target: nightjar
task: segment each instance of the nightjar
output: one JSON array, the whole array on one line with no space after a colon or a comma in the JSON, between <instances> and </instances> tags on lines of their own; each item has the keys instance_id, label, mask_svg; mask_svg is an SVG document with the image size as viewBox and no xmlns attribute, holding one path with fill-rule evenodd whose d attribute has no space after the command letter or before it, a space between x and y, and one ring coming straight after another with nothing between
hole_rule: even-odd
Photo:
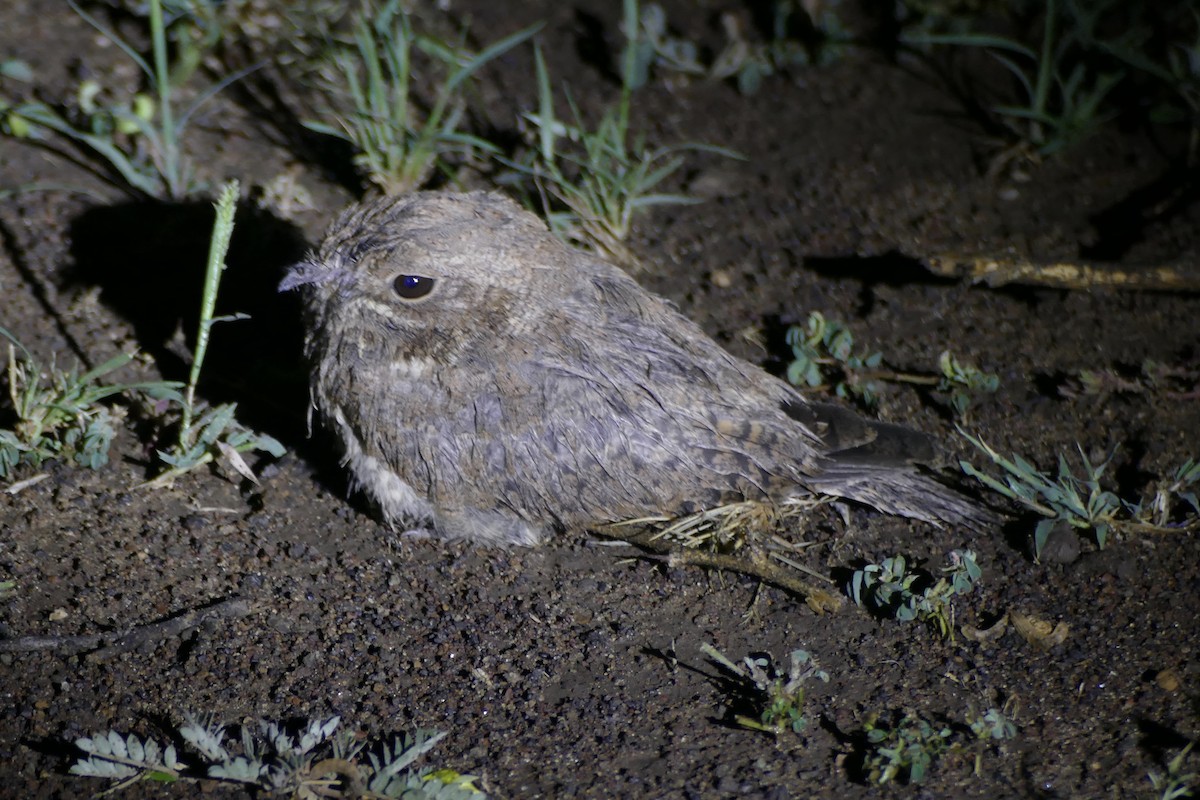
<instances>
[{"instance_id":1,"label":"nightjar","mask_svg":"<svg viewBox=\"0 0 1200 800\"><path fill-rule=\"evenodd\" d=\"M808 402L788 384L728 353L665 300L646 291L616 266L563 245L536 217L498 193L423 192L384 198L349 208L330 226L318 251L291 269L279 289L304 288L313 404L344 445L344 457L357 485L375 499L388 523L430 528L441 536L507 544L534 544L556 531L660 514L681 514L740 500L779 501L799 495L837 495L889 512L933 522L976 519L976 507L917 467L934 456L927 437L900 426L864 421L845 408Z\"/></svg>"}]
</instances>

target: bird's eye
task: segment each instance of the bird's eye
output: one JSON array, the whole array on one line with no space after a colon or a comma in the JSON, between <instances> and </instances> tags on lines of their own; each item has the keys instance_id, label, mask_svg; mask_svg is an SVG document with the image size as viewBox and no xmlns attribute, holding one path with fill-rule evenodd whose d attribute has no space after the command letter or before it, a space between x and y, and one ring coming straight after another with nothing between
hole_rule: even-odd
<instances>
[{"instance_id":1,"label":"bird's eye","mask_svg":"<svg viewBox=\"0 0 1200 800\"><path fill-rule=\"evenodd\" d=\"M417 275L403 274L396 277L393 282L393 289L399 297L406 300L415 300L426 296L432 291L436 282L433 278Z\"/></svg>"}]
</instances>

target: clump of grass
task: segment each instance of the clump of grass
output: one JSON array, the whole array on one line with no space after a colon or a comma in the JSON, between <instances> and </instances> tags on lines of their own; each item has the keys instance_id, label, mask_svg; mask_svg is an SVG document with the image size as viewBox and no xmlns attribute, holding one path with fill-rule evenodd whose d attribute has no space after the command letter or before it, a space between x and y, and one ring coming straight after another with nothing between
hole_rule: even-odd
<instances>
[{"instance_id":1,"label":"clump of grass","mask_svg":"<svg viewBox=\"0 0 1200 800\"><path fill-rule=\"evenodd\" d=\"M27 139L59 151L67 141L83 147L113 183L136 194L161 199L180 200L204 188L197 180L191 160L186 157L181 142L190 118L203 103L244 73L229 76L200 93L183 114L178 112L169 53L167 25L163 0L148 0L152 63L148 63L134 47L71 0L67 0L74 11L123 51L145 76L148 90L123 99L109 100L107 90L96 80L83 81L78 90L74 109L60 110L37 99L20 102L0 96L0 132L18 139ZM172 5L176 25L187 25L189 15Z\"/></svg>"},{"instance_id":2,"label":"clump of grass","mask_svg":"<svg viewBox=\"0 0 1200 800\"><path fill-rule=\"evenodd\" d=\"M801 733L809 724L804 712L806 685L813 680L828 682L829 677L807 650L797 649L791 652L786 672L780 670L768 656L747 655L740 663L733 662L712 645L704 644L700 649L737 681L739 691L758 711L758 717L735 715L734 720L743 727L779 736L787 732Z\"/></svg>"},{"instance_id":3,"label":"clump of grass","mask_svg":"<svg viewBox=\"0 0 1200 800\"><path fill-rule=\"evenodd\" d=\"M875 407L879 401L882 383L886 382L925 386L946 396L946 404L955 415L965 420L973 403L982 395L996 392L999 386L999 378L968 363L959 361L948 349L939 356L937 375L900 372L887 368L881 352L856 351L854 335L845 324L827 318L819 312L811 312L803 326L795 325L788 329L785 340L792 350L793 360L789 363L786 375L791 384L816 389L832 389L837 396L854 400L869 408Z\"/></svg>"},{"instance_id":4,"label":"clump of grass","mask_svg":"<svg viewBox=\"0 0 1200 800\"><path fill-rule=\"evenodd\" d=\"M336 732L341 720L337 716L298 727L263 721L257 726L243 725L235 742L227 741L225 725L189 716L173 738L182 742L191 753L181 756L176 744L110 730L75 740L74 745L85 754L70 767L71 774L119 781L105 795L140 781L168 783L209 779L246 786L253 791L297 797L327 797L342 796L431 800L478 800L486 797L473 783L478 779L446 769L414 768L415 761L433 748L446 734L424 730L372 744L359 740L352 731Z\"/></svg>"},{"instance_id":5,"label":"clump of grass","mask_svg":"<svg viewBox=\"0 0 1200 800\"><path fill-rule=\"evenodd\" d=\"M5 329L0 328L0 334L9 340L6 374L13 421L10 427L0 428L0 479L7 481L21 464L37 467L47 460L64 459L83 467L99 469L108 463L110 447L124 413L122 409L101 403L118 395L141 392L156 400L180 399L178 382L160 381L124 383L108 383L104 380L134 359L134 354L119 355L88 371L61 370L52 362L45 367Z\"/></svg>"},{"instance_id":6,"label":"clump of grass","mask_svg":"<svg viewBox=\"0 0 1200 800\"><path fill-rule=\"evenodd\" d=\"M1196 488L1200 483L1200 463L1190 458L1176 470L1172 478L1161 483L1151 499L1128 502L1104 487L1101 482L1116 450L1095 465L1078 445L1083 476L1076 476L1064 455L1059 453L1057 475L1053 477L1039 470L1018 454L1006 459L981 439L971 436L960 429L960 433L1002 471L1002 480L980 470L965 460L960 461L961 470L991 489L1043 518L1036 525L1033 532L1034 553L1038 558L1055 525L1064 524L1082 533L1090 533L1097 547L1104 548L1113 532L1168 532L1200 529L1200 503Z\"/></svg>"},{"instance_id":7,"label":"clump of grass","mask_svg":"<svg viewBox=\"0 0 1200 800\"><path fill-rule=\"evenodd\" d=\"M1028 36L1004 36L980 31L980 10L969 6L935 9L911 0L903 5L914 25L900 39L922 50L939 46L982 48L1006 69L1018 94L1009 101L991 105L985 112L1013 145L993 162L993 174L1020 155L1035 159L1071 148L1117 115L1118 105L1110 100L1118 90L1137 100L1151 125L1186 125L1187 163L1194 166L1200 140L1200 18L1188 4L1170 4L1165 9L1121 0L1097 3L1048 0L1037 15L1024 15L1009 4L997 8L1007 12L1006 24L1020 26L1024 17L1038 22Z\"/></svg>"},{"instance_id":8,"label":"clump of grass","mask_svg":"<svg viewBox=\"0 0 1200 800\"><path fill-rule=\"evenodd\" d=\"M48 459L65 459L95 470L107 464L110 446L125 411L100 402L121 394L144 403L151 418L178 431L174 444L157 454L169 468L146 485L158 487L191 470L220 458L249 480L257 480L239 454L253 450L279 457L285 453L283 446L271 436L251 431L235 419L236 403L209 407L195 397L213 323L242 317L213 317L224 260L232 234L239 184L232 180L223 189L218 204L203 293L198 335L188 382L154 381L127 383L105 383L104 378L134 360L134 354L122 354L84 373L60 370L52 363L46 369L2 327L0 334L10 340L6 374L14 422L11 428L0 429L0 479L9 479L14 469L23 464L38 466Z\"/></svg>"},{"instance_id":9,"label":"clump of grass","mask_svg":"<svg viewBox=\"0 0 1200 800\"><path fill-rule=\"evenodd\" d=\"M937 760L949 755L966 753L970 747L965 735L969 730L977 742L996 742L1015 738L1017 729L1001 709L991 708L981 715L968 711L966 726L934 722L916 714L906 713L894 724L880 724L878 714L871 715L864 724L866 744L862 768L868 780L880 784L897 782L922 783ZM978 774L982 754L977 749L974 762Z\"/></svg>"},{"instance_id":10,"label":"clump of grass","mask_svg":"<svg viewBox=\"0 0 1200 800\"><path fill-rule=\"evenodd\" d=\"M552 231L566 241L597 252L626 267L637 267L639 262L625 244L635 215L657 205L697 203L701 200L678 193L656 193L655 189L684 165L684 151L702 151L738 158L742 157L729 150L711 145L688 143L654 149L646 145L643 135L631 137L630 114L634 89L639 79L639 16L637 0L623 0L625 43L621 64L622 88L617 103L606 110L595 129L589 128L569 93L567 97L572 119L564 122L556 116L549 76L540 48L534 48L539 102L538 111L521 115L531 127L532 149L521 159L501 159L514 173L501 177L504 183L522 185L531 182Z\"/></svg>"},{"instance_id":11,"label":"clump of grass","mask_svg":"<svg viewBox=\"0 0 1200 800\"><path fill-rule=\"evenodd\" d=\"M1011 39L993 35L969 32L912 36L908 40L911 44L934 45L938 44L984 48L1007 69L1023 92L1020 104L995 105L991 110L1018 142L1024 144L1036 155L1047 156L1075 144L1112 116L1102 108L1103 100L1124 77L1123 72L1097 72L1090 63L1073 52L1079 45L1078 39L1067 26L1058 0L1047 0L1042 25L1042 38L1037 50Z\"/></svg>"},{"instance_id":12,"label":"clump of grass","mask_svg":"<svg viewBox=\"0 0 1200 800\"><path fill-rule=\"evenodd\" d=\"M869 564L853 573L848 590L855 603L876 613L902 622L919 621L929 624L945 639L954 640L954 598L972 592L982 574L972 550L953 550L948 557L949 563L937 577L924 570L912 569L902 555L888 558L877 564Z\"/></svg>"},{"instance_id":13,"label":"clump of grass","mask_svg":"<svg viewBox=\"0 0 1200 800\"><path fill-rule=\"evenodd\" d=\"M232 236L238 196L238 181L230 181L224 186L216 207L216 214L204 282L198 331L189 378L182 396L178 398L177 441L168 449L158 451L159 458L170 467L146 485L162 486L189 471L220 458L249 480L258 482L253 473L241 458L241 453L258 450L279 458L286 451L279 442L268 435L251 431L235 419L236 404L231 403L209 408L197 402L195 395L206 353L212 326L218 322L241 319L243 315L215 317L214 313L221 277L225 267L225 259Z\"/></svg>"},{"instance_id":14,"label":"clump of grass","mask_svg":"<svg viewBox=\"0 0 1200 800\"><path fill-rule=\"evenodd\" d=\"M1192 750L1194 743L1189 743L1167 763L1167 770L1164 774L1153 771L1147 775L1154 791L1158 793L1158 800L1178 800L1197 796L1195 791L1200 785L1200 773L1184 773L1184 763L1188 758Z\"/></svg>"},{"instance_id":15,"label":"clump of grass","mask_svg":"<svg viewBox=\"0 0 1200 800\"><path fill-rule=\"evenodd\" d=\"M366 2L354 18L352 43L334 44L318 74L329 106L324 115L334 121L307 120L304 124L311 130L345 140L356 150L355 163L367 180L389 195L421 188L437 169L452 175L455 161L466 161L482 154L491 156L501 152L495 144L461 130L466 109L463 97L471 78L485 64L529 38L541 25L536 25L511 35L474 54L461 44L448 44L415 32L411 13L402 0L389 0L380 6ZM433 86L433 98L426 108L418 98L419 87ZM431 75L442 73L440 83ZM413 58L418 53L425 57L418 61Z\"/></svg>"}]
</instances>

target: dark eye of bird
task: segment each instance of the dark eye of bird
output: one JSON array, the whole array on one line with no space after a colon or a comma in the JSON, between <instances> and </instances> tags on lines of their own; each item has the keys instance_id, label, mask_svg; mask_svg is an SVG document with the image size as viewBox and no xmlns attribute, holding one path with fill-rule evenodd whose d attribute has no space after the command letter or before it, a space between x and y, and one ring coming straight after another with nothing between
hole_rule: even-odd
<instances>
[{"instance_id":1,"label":"dark eye of bird","mask_svg":"<svg viewBox=\"0 0 1200 800\"><path fill-rule=\"evenodd\" d=\"M394 291L401 299L412 300L422 298L430 293L436 283L435 279L424 276L403 274L396 277L393 282Z\"/></svg>"}]
</instances>

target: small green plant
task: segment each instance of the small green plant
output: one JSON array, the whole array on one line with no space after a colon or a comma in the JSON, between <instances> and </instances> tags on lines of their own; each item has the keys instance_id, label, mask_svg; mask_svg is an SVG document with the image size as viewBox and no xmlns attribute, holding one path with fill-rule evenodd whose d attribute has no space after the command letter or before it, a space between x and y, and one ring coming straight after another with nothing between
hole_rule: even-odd
<instances>
[{"instance_id":1,"label":"small green plant","mask_svg":"<svg viewBox=\"0 0 1200 800\"><path fill-rule=\"evenodd\" d=\"M0 327L0 334L9 340L6 376L13 420L12 427L0 428L0 479L8 480L19 465L39 466L46 460L65 459L80 466L97 469L107 464L110 447L124 410L105 405L100 402L121 394L142 392L157 400L179 398L179 383L163 381L124 383L105 383L104 379L133 360L134 354L119 355L82 374L76 370L62 371L52 362L45 368L6 330Z\"/></svg>"},{"instance_id":2,"label":"small green plant","mask_svg":"<svg viewBox=\"0 0 1200 800\"><path fill-rule=\"evenodd\" d=\"M1016 453L1008 460L980 439L970 435L960 429L960 433L1004 472L1003 481L978 469L965 460L960 460L961 469L991 489L1044 518L1036 524L1033 534L1034 554L1039 557L1052 529L1059 524L1065 524L1079 531L1091 533L1097 547L1103 548L1114 531L1145 532L1185 531L1200 528L1200 507L1194 487L1200 483L1200 464L1190 458L1177 470L1172 480L1159 488L1149 501L1128 502L1103 487L1101 480L1116 450L1098 464L1093 464L1081 447L1077 447L1082 465L1083 477L1076 477L1064 455L1059 454L1057 476L1052 478ZM1180 501L1190 507L1191 512L1180 512Z\"/></svg>"},{"instance_id":3,"label":"small green plant","mask_svg":"<svg viewBox=\"0 0 1200 800\"><path fill-rule=\"evenodd\" d=\"M486 796L474 785L475 777L444 769L414 768L416 760L431 750L446 734L423 730L370 746L349 731L335 735L341 718L311 722L298 729L263 720L258 726L243 725L235 742L227 742L225 725L190 717L178 730L178 737L193 753L182 758L175 744L109 731L78 739L74 743L84 754L70 769L71 774L120 781L105 794L141 781L171 783L183 780L211 779L247 786L254 790L297 797L365 796L411 800L477 800Z\"/></svg>"},{"instance_id":4,"label":"small green plant","mask_svg":"<svg viewBox=\"0 0 1200 800\"><path fill-rule=\"evenodd\" d=\"M673 36L668 29L665 11L658 3L650 3L642 7L639 16L639 30L635 38L635 57L631 80L632 88L639 89L649 81L651 69L657 68L693 76L705 76L709 70L699 60L699 50L693 42Z\"/></svg>"},{"instance_id":5,"label":"small green plant","mask_svg":"<svg viewBox=\"0 0 1200 800\"><path fill-rule=\"evenodd\" d=\"M493 143L460 130L465 111L463 95L472 76L485 64L529 38L540 26L533 26L508 36L474 55L461 45L450 45L413 31L412 17L403 0L389 0L379 7L368 1L354 18L353 43L334 45L319 74L330 107L326 114L337 121L333 124L310 119L303 124L311 130L346 140L356 150L355 163L367 179L389 195L417 189L426 183L437 168L451 173L450 156L465 160L479 154L495 155L500 151ZM418 86L436 86L432 103L424 112L416 95ZM432 77L435 68L445 73L439 84ZM414 65L414 50L428 58Z\"/></svg>"},{"instance_id":6,"label":"small green plant","mask_svg":"<svg viewBox=\"0 0 1200 800\"><path fill-rule=\"evenodd\" d=\"M189 378L183 395L178 399L179 415L177 440L170 449L157 453L170 468L149 482L147 486L165 485L180 475L221 457L244 477L256 482L253 473L240 457L241 453L253 450L279 457L286 451L279 442L268 435L251 431L235 419L236 403L207 408L196 401L195 393L205 358L212 326L218 322L242 319L243 315L213 317L221 276L225 268L225 258L232 236L238 196L238 181L230 181L224 186L218 201L203 289L199 325Z\"/></svg>"},{"instance_id":7,"label":"small green plant","mask_svg":"<svg viewBox=\"0 0 1200 800\"><path fill-rule=\"evenodd\" d=\"M742 691L760 711L758 718L737 715L734 721L746 728L778 735L788 731L799 733L807 727L808 721L803 709L806 684L813 680L828 682L829 678L807 651L800 649L791 651L787 673L780 672L768 656L746 656L740 664L735 663L711 645L705 643L700 649L726 671L736 678Z\"/></svg>"},{"instance_id":8,"label":"small green plant","mask_svg":"<svg viewBox=\"0 0 1200 800\"><path fill-rule=\"evenodd\" d=\"M1194 743L1189 743L1167 763L1167 770L1165 774L1152 771L1147 775L1159 800L1177 800L1196 796L1195 788L1200 787L1200 774L1183 772L1184 762L1188 759Z\"/></svg>"},{"instance_id":9,"label":"small green plant","mask_svg":"<svg viewBox=\"0 0 1200 800\"><path fill-rule=\"evenodd\" d=\"M947 349L940 354L938 364L941 375L941 379L936 389L949 395L949 405L959 419L966 421L972 403L979 395L995 393L999 387L999 379L997 375L984 372L974 365L957 360Z\"/></svg>"},{"instance_id":10,"label":"small green plant","mask_svg":"<svg viewBox=\"0 0 1200 800\"><path fill-rule=\"evenodd\" d=\"M912 570L902 555L885 559L878 564L869 564L853 573L848 589L851 597L856 604L879 614L905 622L916 620L928 623L944 638L954 640L954 598L972 591L982 575L972 550L953 550L948 557L949 563L936 578L925 570Z\"/></svg>"},{"instance_id":11,"label":"small green plant","mask_svg":"<svg viewBox=\"0 0 1200 800\"><path fill-rule=\"evenodd\" d=\"M104 378L132 361L134 354L122 354L85 373L58 370L53 363L45 371L27 350L1 327L0 334L9 339L7 381L15 424L0 430L0 479L8 479L16 467L25 463L36 467L47 459L68 459L81 466L97 469L108 463L108 453L124 410L103 405L100 401L123 393L144 401L150 416L168 424L174 419L177 429L176 442L158 455L170 468L146 485L164 485L184 473L220 458L250 480L256 479L239 454L254 450L282 457L285 448L271 436L251 431L235 419L235 403L209 408L194 396L214 323L242 317L213 317L221 273L232 232L238 194L237 181L227 183L219 199L204 289L199 330L189 382L155 381L118 384L103 383Z\"/></svg>"},{"instance_id":12,"label":"small green plant","mask_svg":"<svg viewBox=\"0 0 1200 800\"><path fill-rule=\"evenodd\" d=\"M521 185L531 180L551 229L562 239L600 253L625 266L636 267L639 263L624 243L630 231L634 215L650 207L667 204L689 204L701 201L685 195L657 193L653 190L684 165L683 151L703 151L736 158L742 157L724 148L693 143L650 149L640 135L630 141L630 110L634 88L638 81L639 35L637 0L624 0L624 27L627 39L622 59L622 88L617 104L606 111L594 130L588 129L575 102L567 95L574 123L563 122L556 117L550 81L540 48L534 48L539 101L538 112L521 115L532 128L533 146L522 160L499 159L514 172L502 177L502 182Z\"/></svg>"},{"instance_id":13,"label":"small green plant","mask_svg":"<svg viewBox=\"0 0 1200 800\"><path fill-rule=\"evenodd\" d=\"M1007 740L1015 738L1017 730L1015 725L1001 709L990 708L982 714L972 711L967 713L967 724L974 735L981 740Z\"/></svg>"},{"instance_id":14,"label":"small green plant","mask_svg":"<svg viewBox=\"0 0 1200 800\"><path fill-rule=\"evenodd\" d=\"M948 395L948 406L958 417L965 418L973 402L979 395L996 391L999 385L998 377L957 359L947 349L939 358L937 375L896 371L886 367L881 352L855 352L854 334L844 323L828 319L819 312L811 312L803 326L795 325L788 329L785 340L792 350L793 359L787 367L787 379L795 385L819 389L832 387L837 396L855 400L869 408L877 406L883 382L925 386Z\"/></svg>"},{"instance_id":15,"label":"small green plant","mask_svg":"<svg viewBox=\"0 0 1200 800\"><path fill-rule=\"evenodd\" d=\"M817 5L788 0L775 0L772 4L771 40L764 43L754 43L747 38L735 13L727 13L720 19L728 42L709 67L709 77L720 80L732 77L742 95L752 95L758 91L764 78L799 67L824 66L837 60L851 43L853 38L840 21L835 9L836 3L822 3L820 11L813 16L808 9Z\"/></svg>"},{"instance_id":16,"label":"small green plant","mask_svg":"<svg viewBox=\"0 0 1200 800\"><path fill-rule=\"evenodd\" d=\"M1047 0L1043 17L1041 42L1038 51L1012 39L984 33L959 32L942 34L916 33L904 37L907 44L922 46L943 45L984 48L1006 68L1024 93L1023 105L996 105L991 110L1017 140L1037 156L1047 156L1077 143L1112 116L1102 108L1105 98L1126 75L1122 70L1099 72L1080 50L1082 44L1075 32L1084 22L1070 15L1083 13L1077 4L1067 3L1065 14L1059 0Z\"/></svg>"},{"instance_id":17,"label":"small green plant","mask_svg":"<svg viewBox=\"0 0 1200 800\"><path fill-rule=\"evenodd\" d=\"M848 327L839 322L828 320L819 312L811 312L804 327L792 326L786 334L786 340L793 353L793 361L788 365L787 378L792 384L814 388L832 385L837 396L857 399L869 408L878 402L879 386L876 373L882 363L882 352L854 354L854 337Z\"/></svg>"},{"instance_id":18,"label":"small green plant","mask_svg":"<svg viewBox=\"0 0 1200 800\"><path fill-rule=\"evenodd\" d=\"M952 729L947 725L936 725L918 716L906 714L895 725L880 725L877 715L868 719L864 726L869 750L864 760L864 771L870 781L882 784L900 780L917 784L924 780L933 763L951 748Z\"/></svg>"},{"instance_id":19,"label":"small green plant","mask_svg":"<svg viewBox=\"0 0 1200 800\"><path fill-rule=\"evenodd\" d=\"M70 0L67 0L76 13L116 45L137 65L147 80L149 91L123 100L106 100L107 91L95 79L82 82L78 90L75 110L66 114L37 99L19 103L0 96L0 132L18 139L28 139L54 148L63 138L89 149L116 184L140 195L177 200L189 196L203 187L196 179L192 164L182 151L181 140L191 116L205 102L245 72L232 75L201 92L185 112L177 114L169 57L163 0L149 0L149 18L152 64L148 63L130 44Z\"/></svg>"},{"instance_id":20,"label":"small green plant","mask_svg":"<svg viewBox=\"0 0 1200 800\"><path fill-rule=\"evenodd\" d=\"M918 714L906 713L893 725L879 724L879 714L872 714L864 724L866 747L862 769L870 781L882 784L897 781L920 783L925 779L934 763L944 756L975 751L975 767L977 773L982 758L981 743L993 743L1015 738L1017 730L1015 725L1001 709L991 708L982 714L968 710L965 726L931 722ZM976 738L973 746L963 740L968 730Z\"/></svg>"}]
</instances>

